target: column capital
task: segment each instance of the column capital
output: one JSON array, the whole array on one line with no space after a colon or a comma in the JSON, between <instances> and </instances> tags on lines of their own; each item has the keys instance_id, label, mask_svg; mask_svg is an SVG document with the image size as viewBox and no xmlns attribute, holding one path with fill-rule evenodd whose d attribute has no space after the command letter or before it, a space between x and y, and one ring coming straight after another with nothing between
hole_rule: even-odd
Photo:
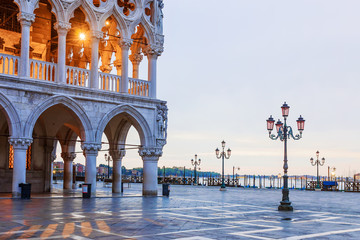
<instances>
[{"instance_id":1,"label":"column capital","mask_svg":"<svg viewBox=\"0 0 360 240\"><path fill-rule=\"evenodd\" d=\"M54 24L54 29L56 29L57 30L59 34L66 34L71 28L71 23L66 22L62 21L59 21Z\"/></svg>"},{"instance_id":2,"label":"column capital","mask_svg":"<svg viewBox=\"0 0 360 240\"><path fill-rule=\"evenodd\" d=\"M134 64L138 64L136 65L140 64L140 63L143 59L143 55L141 54L135 53L137 54L132 54L129 56L129 60Z\"/></svg>"},{"instance_id":3,"label":"column capital","mask_svg":"<svg viewBox=\"0 0 360 240\"><path fill-rule=\"evenodd\" d=\"M94 39L94 38L99 40L103 39L104 35L104 32L100 31L92 31L91 34L92 38Z\"/></svg>"},{"instance_id":4,"label":"column capital","mask_svg":"<svg viewBox=\"0 0 360 240\"><path fill-rule=\"evenodd\" d=\"M84 153L84 155L96 155L97 157L98 153L98 152L101 148L101 144L93 142L83 142L81 145L81 147Z\"/></svg>"},{"instance_id":5,"label":"column capital","mask_svg":"<svg viewBox=\"0 0 360 240\"><path fill-rule=\"evenodd\" d=\"M63 152L61 154L62 159L63 157L64 162L67 161L72 161L76 158L76 154L75 153Z\"/></svg>"},{"instance_id":6,"label":"column capital","mask_svg":"<svg viewBox=\"0 0 360 240\"><path fill-rule=\"evenodd\" d=\"M19 12L17 16L18 21L22 24L29 26L31 26L31 25L35 20L35 14L23 12Z\"/></svg>"},{"instance_id":7,"label":"column capital","mask_svg":"<svg viewBox=\"0 0 360 240\"><path fill-rule=\"evenodd\" d=\"M119 40L119 44L121 48L121 49L125 49L129 50L129 49L131 46L133 42L133 41L134 40L130 39L123 38Z\"/></svg>"},{"instance_id":8,"label":"column capital","mask_svg":"<svg viewBox=\"0 0 360 240\"><path fill-rule=\"evenodd\" d=\"M9 138L8 140L9 144L11 144L14 148L15 149L20 149L27 150L29 146L30 146L33 141L33 139L29 138Z\"/></svg>"},{"instance_id":9,"label":"column capital","mask_svg":"<svg viewBox=\"0 0 360 240\"><path fill-rule=\"evenodd\" d=\"M142 50L145 56L146 55L148 57L156 57L161 56L161 55L164 50L165 49L161 46L155 45L148 45Z\"/></svg>"},{"instance_id":10,"label":"column capital","mask_svg":"<svg viewBox=\"0 0 360 240\"><path fill-rule=\"evenodd\" d=\"M140 148L138 152L141 157L142 157L144 161L158 161L159 157L161 157L163 152L162 153L162 148L156 147L142 147L144 148Z\"/></svg>"},{"instance_id":11,"label":"column capital","mask_svg":"<svg viewBox=\"0 0 360 240\"><path fill-rule=\"evenodd\" d=\"M125 150L110 150L109 153L113 160L114 161L121 161L124 156L125 156L126 152Z\"/></svg>"}]
</instances>

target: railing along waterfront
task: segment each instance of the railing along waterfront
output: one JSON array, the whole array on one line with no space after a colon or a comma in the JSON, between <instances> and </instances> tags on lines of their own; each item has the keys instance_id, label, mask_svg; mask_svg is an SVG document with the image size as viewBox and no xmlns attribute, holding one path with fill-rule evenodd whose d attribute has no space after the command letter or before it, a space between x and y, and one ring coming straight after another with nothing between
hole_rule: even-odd
<instances>
[{"instance_id":1,"label":"railing along waterfront","mask_svg":"<svg viewBox=\"0 0 360 240\"><path fill-rule=\"evenodd\" d=\"M66 66L66 83L72 85L78 86L89 87L90 70L85 69L76 67Z\"/></svg>"},{"instance_id":2,"label":"railing along waterfront","mask_svg":"<svg viewBox=\"0 0 360 240\"><path fill-rule=\"evenodd\" d=\"M150 82L148 81L138 79L130 78L129 79L129 88L128 93L132 95L135 95L148 97L149 95Z\"/></svg>"},{"instance_id":3,"label":"railing along waterfront","mask_svg":"<svg viewBox=\"0 0 360 240\"><path fill-rule=\"evenodd\" d=\"M99 72L99 77L100 89L105 90L117 92L120 92L121 82L121 76L115 75L110 74L102 72Z\"/></svg>"},{"instance_id":4,"label":"railing along waterfront","mask_svg":"<svg viewBox=\"0 0 360 240\"><path fill-rule=\"evenodd\" d=\"M18 66L20 59L20 57L11 55L4 54L0 54L0 73L2 74L13 75L17 76L18 74Z\"/></svg>"},{"instance_id":5,"label":"railing along waterfront","mask_svg":"<svg viewBox=\"0 0 360 240\"><path fill-rule=\"evenodd\" d=\"M41 61L39 60L30 59L30 77L34 79L36 79L50 81L54 82L55 81L56 69L56 64L54 63Z\"/></svg>"}]
</instances>

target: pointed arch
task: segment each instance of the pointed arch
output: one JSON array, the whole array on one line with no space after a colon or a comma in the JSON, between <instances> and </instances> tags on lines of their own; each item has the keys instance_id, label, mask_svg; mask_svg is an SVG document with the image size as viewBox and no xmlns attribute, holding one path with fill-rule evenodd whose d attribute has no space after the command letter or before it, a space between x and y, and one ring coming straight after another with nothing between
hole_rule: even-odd
<instances>
[{"instance_id":1,"label":"pointed arch","mask_svg":"<svg viewBox=\"0 0 360 240\"><path fill-rule=\"evenodd\" d=\"M85 21L89 23L89 29L92 31L99 31L99 28L97 20L96 22L97 17L92 8L87 1L75 1L74 3L70 5L68 11L67 9L68 14L66 17L65 21L70 23L70 19L74 17L74 13L77 8L81 8L79 9L84 13L85 17Z\"/></svg>"},{"instance_id":2,"label":"pointed arch","mask_svg":"<svg viewBox=\"0 0 360 240\"><path fill-rule=\"evenodd\" d=\"M112 16L115 21L117 25L117 29L118 29L120 34L120 38L126 38L128 34L126 33L128 32L126 24L123 18L114 10L115 8L114 6L114 8L107 12L100 18L99 23L100 28L102 28L104 26L107 19Z\"/></svg>"},{"instance_id":3,"label":"pointed arch","mask_svg":"<svg viewBox=\"0 0 360 240\"><path fill-rule=\"evenodd\" d=\"M151 146L153 142L153 138L150 127L149 126L146 120L142 114L137 110L133 107L129 105L121 105L116 107L112 110L106 114L104 116L99 123L95 136L95 141L100 142L101 140L102 135L105 129L105 128L112 119L117 116L121 114L125 114L130 117L132 125L133 125L138 132L140 139L141 144L146 146L150 145Z\"/></svg>"},{"instance_id":4,"label":"pointed arch","mask_svg":"<svg viewBox=\"0 0 360 240\"><path fill-rule=\"evenodd\" d=\"M63 105L72 111L77 117L81 124L82 129L80 138L84 141L93 141L93 131L90 119L89 118L83 108L73 99L67 96L59 95L57 96L53 96L37 106L32 112L28 118L25 125L24 132L24 136L31 137L33 132L34 127L37 121L41 114L51 107L57 105Z\"/></svg>"},{"instance_id":5,"label":"pointed arch","mask_svg":"<svg viewBox=\"0 0 360 240\"><path fill-rule=\"evenodd\" d=\"M21 121L19 116L18 113L13 105L10 101L4 94L0 92L0 109L4 114L6 118L9 128L9 133L11 137L21 137Z\"/></svg>"},{"instance_id":6,"label":"pointed arch","mask_svg":"<svg viewBox=\"0 0 360 240\"><path fill-rule=\"evenodd\" d=\"M154 33L154 26L149 23L144 16L144 14L143 14L140 19L139 19L131 24L130 27L131 32L130 35L134 34L138 25L141 25L144 30L145 34L145 36L148 40L150 45L151 44L155 44L156 43L156 39Z\"/></svg>"}]
</instances>

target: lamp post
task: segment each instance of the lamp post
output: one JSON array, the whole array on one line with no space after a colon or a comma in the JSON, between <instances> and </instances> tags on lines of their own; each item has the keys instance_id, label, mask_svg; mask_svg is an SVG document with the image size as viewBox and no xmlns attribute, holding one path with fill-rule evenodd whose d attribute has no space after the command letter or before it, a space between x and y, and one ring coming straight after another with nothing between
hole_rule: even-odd
<instances>
[{"instance_id":1,"label":"lamp post","mask_svg":"<svg viewBox=\"0 0 360 240\"><path fill-rule=\"evenodd\" d=\"M110 167L109 164L110 166L110 161L112 161L111 156L106 154L105 155L105 161L109 162L108 163L108 180L110 177Z\"/></svg>"},{"instance_id":2,"label":"lamp post","mask_svg":"<svg viewBox=\"0 0 360 240\"><path fill-rule=\"evenodd\" d=\"M237 167L233 166L233 175L234 187L235 185L235 177L234 179L235 175L235 170L236 168L239 172L240 168L241 167ZM236 174L236 180L237 178L237 172Z\"/></svg>"},{"instance_id":3,"label":"lamp post","mask_svg":"<svg viewBox=\"0 0 360 240\"><path fill-rule=\"evenodd\" d=\"M197 177L196 173L197 165L198 167L201 163L201 159L198 159L197 161L197 154L195 154L195 160L193 159L191 159L191 162L194 167L194 183L196 186L197 182Z\"/></svg>"},{"instance_id":4,"label":"lamp post","mask_svg":"<svg viewBox=\"0 0 360 240\"><path fill-rule=\"evenodd\" d=\"M332 169L331 176L331 180L335 179L333 180L336 181L335 174L336 168L334 167L330 168Z\"/></svg>"},{"instance_id":5,"label":"lamp post","mask_svg":"<svg viewBox=\"0 0 360 240\"><path fill-rule=\"evenodd\" d=\"M216 156L218 159L222 158L222 184L220 189L221 191L225 191L226 189L224 177L224 158L229 159L231 155L231 151L228 147L227 154L226 156L225 149L225 141L222 141L222 153L218 148L214 151L216 151Z\"/></svg>"},{"instance_id":6,"label":"lamp post","mask_svg":"<svg viewBox=\"0 0 360 240\"><path fill-rule=\"evenodd\" d=\"M316 159L314 163L314 160L311 156L310 161L312 166L317 166L317 182L316 189L320 189L320 185L319 172L319 165L322 166L323 166L325 162L325 158L322 158L320 163L319 156L319 151L316 152L317 160Z\"/></svg>"},{"instance_id":7,"label":"lamp post","mask_svg":"<svg viewBox=\"0 0 360 240\"><path fill-rule=\"evenodd\" d=\"M299 133L294 136L292 128L289 126L287 126L287 118L289 114L289 106L285 103L281 106L282 111L282 115L284 119L284 125L279 119L276 124L276 129L277 135L271 134L274 126L275 121L271 115L267 121L267 129L269 133L269 138L273 140L279 139L284 142L284 163L283 167L284 171L283 179L282 200L278 208L279 211L292 211L293 209L289 200L288 177L287 173L288 171L287 147L287 139L291 138L295 140L301 139L302 135L302 131L304 130L304 126L305 120L300 116L297 121L297 125Z\"/></svg>"}]
</instances>

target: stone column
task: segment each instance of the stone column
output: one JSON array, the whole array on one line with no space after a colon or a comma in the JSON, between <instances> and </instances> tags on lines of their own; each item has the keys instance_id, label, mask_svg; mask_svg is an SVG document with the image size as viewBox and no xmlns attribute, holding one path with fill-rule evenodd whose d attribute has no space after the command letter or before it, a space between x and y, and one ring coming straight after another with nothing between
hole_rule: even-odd
<instances>
[{"instance_id":1,"label":"stone column","mask_svg":"<svg viewBox=\"0 0 360 240\"><path fill-rule=\"evenodd\" d=\"M161 158L162 152L161 148L157 148L153 147L155 148L141 148L139 151L139 155L142 157L143 161L143 196L157 196L158 178L158 160L160 156Z\"/></svg>"},{"instance_id":2,"label":"stone column","mask_svg":"<svg viewBox=\"0 0 360 240\"><path fill-rule=\"evenodd\" d=\"M132 62L133 68L132 78L137 79L139 78L139 65L143 58L143 55L139 54L133 54L129 56L130 61Z\"/></svg>"},{"instance_id":3,"label":"stone column","mask_svg":"<svg viewBox=\"0 0 360 240\"><path fill-rule=\"evenodd\" d=\"M129 58L128 54L132 43L132 39L121 39L120 42L122 57L121 74L121 93L129 94L128 93L128 58Z\"/></svg>"},{"instance_id":4,"label":"stone column","mask_svg":"<svg viewBox=\"0 0 360 240\"><path fill-rule=\"evenodd\" d=\"M92 33L92 39L91 58L91 70L90 83L90 87L95 89L99 89L99 82L98 71L99 51L99 43L100 41L103 37L103 32L99 31L95 31L93 32Z\"/></svg>"},{"instance_id":5,"label":"stone column","mask_svg":"<svg viewBox=\"0 0 360 240\"><path fill-rule=\"evenodd\" d=\"M15 198L19 198L21 195L21 190L19 186L20 183L26 183L26 152L33 140L29 138L9 138L9 143L13 146L14 152L13 172L12 189L12 196Z\"/></svg>"},{"instance_id":6,"label":"stone column","mask_svg":"<svg viewBox=\"0 0 360 240\"><path fill-rule=\"evenodd\" d=\"M53 186L53 168L54 170L53 164L57 156L55 155L57 154L52 153L51 156L51 164L50 179L50 192L52 192Z\"/></svg>"},{"instance_id":7,"label":"stone column","mask_svg":"<svg viewBox=\"0 0 360 240\"><path fill-rule=\"evenodd\" d=\"M89 183L92 184L91 187L91 191L92 195L95 194L96 188L96 158L98 154L98 152L101 148L101 144L93 143L83 143L81 147L83 151L86 158L85 169L85 183Z\"/></svg>"},{"instance_id":8,"label":"stone column","mask_svg":"<svg viewBox=\"0 0 360 240\"><path fill-rule=\"evenodd\" d=\"M43 148L45 148L45 160L44 179L44 192L50 192L51 190L51 183L52 169L52 153L55 147L47 145Z\"/></svg>"},{"instance_id":9,"label":"stone column","mask_svg":"<svg viewBox=\"0 0 360 240\"><path fill-rule=\"evenodd\" d=\"M121 171L122 163L122 159L125 155L126 151L124 150L111 150L109 153L111 156L113 160L113 175L112 192L115 193L121 193L121 189L122 175Z\"/></svg>"},{"instance_id":10,"label":"stone column","mask_svg":"<svg viewBox=\"0 0 360 240\"><path fill-rule=\"evenodd\" d=\"M62 152L61 155L62 159L63 157L64 165L64 176L63 189L69 190L72 189L72 185L73 169L73 160L75 159L76 155L77 154L66 152Z\"/></svg>"},{"instance_id":11,"label":"stone column","mask_svg":"<svg viewBox=\"0 0 360 240\"><path fill-rule=\"evenodd\" d=\"M66 39L67 33L71 28L71 23L69 23L60 21L56 23L55 22L54 28L57 30L58 34L58 58L57 67L56 78L56 82L66 84Z\"/></svg>"},{"instance_id":12,"label":"stone column","mask_svg":"<svg viewBox=\"0 0 360 240\"><path fill-rule=\"evenodd\" d=\"M19 76L22 77L30 77L30 66L29 61L30 39L30 28L32 24L35 20L35 14L28 13L24 12L20 12L18 15L18 21L20 22L21 26L21 52L19 66Z\"/></svg>"},{"instance_id":13,"label":"stone column","mask_svg":"<svg viewBox=\"0 0 360 240\"><path fill-rule=\"evenodd\" d=\"M147 48L143 50L148 59L148 81L150 81L151 85L150 92L149 94L151 98L156 98L156 88L157 66L157 60L158 56L160 56L163 50L162 47L157 47L151 46L153 47L148 46Z\"/></svg>"}]
</instances>

